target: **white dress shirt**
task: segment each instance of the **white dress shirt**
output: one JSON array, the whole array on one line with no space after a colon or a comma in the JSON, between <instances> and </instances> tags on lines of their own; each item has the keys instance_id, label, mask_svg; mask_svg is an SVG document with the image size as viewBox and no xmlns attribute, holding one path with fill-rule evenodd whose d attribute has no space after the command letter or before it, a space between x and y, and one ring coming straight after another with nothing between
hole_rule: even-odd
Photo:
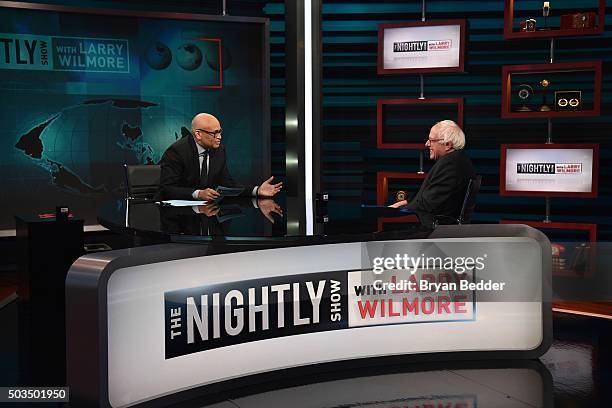
<instances>
[{"instance_id":1,"label":"white dress shirt","mask_svg":"<svg viewBox=\"0 0 612 408\"><path fill-rule=\"evenodd\" d=\"M198 154L200 173L201 173L203 162L206 157L206 163L207 175L209 171L209 162L210 152L210 150L208 155L203 155L201 154L207 150L208 149L203 148L201 145L196 142L196 146ZM199 198L198 196L200 190L196 190L192 193L192 197L196 200L200 199ZM255 186L252 191L251 195L254 197L258 196L257 195L257 190L259 186Z\"/></svg>"}]
</instances>

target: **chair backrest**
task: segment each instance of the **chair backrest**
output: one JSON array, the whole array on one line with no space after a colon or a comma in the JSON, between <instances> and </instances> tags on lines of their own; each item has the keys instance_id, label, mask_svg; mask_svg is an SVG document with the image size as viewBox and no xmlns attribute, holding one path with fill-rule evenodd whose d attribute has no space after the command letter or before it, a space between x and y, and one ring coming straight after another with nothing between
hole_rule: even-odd
<instances>
[{"instance_id":1,"label":"chair backrest","mask_svg":"<svg viewBox=\"0 0 612 408\"><path fill-rule=\"evenodd\" d=\"M482 176L478 174L476 177L469 180L461 210L458 221L459 224L469 223L475 207L476 203L476 199L478 195L481 186Z\"/></svg>"},{"instance_id":2,"label":"chair backrest","mask_svg":"<svg viewBox=\"0 0 612 408\"><path fill-rule=\"evenodd\" d=\"M161 169L161 165L130 165L124 164L126 188L127 192L127 198L136 199L149 199L154 198L158 190L160 182Z\"/></svg>"}]
</instances>

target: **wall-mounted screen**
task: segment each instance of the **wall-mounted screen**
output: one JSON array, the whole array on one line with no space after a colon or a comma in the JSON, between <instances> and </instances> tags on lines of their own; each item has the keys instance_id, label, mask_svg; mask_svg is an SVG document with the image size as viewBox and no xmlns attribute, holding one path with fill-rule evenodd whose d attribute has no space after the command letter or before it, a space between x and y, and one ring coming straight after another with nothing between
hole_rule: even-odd
<instances>
[{"instance_id":1,"label":"wall-mounted screen","mask_svg":"<svg viewBox=\"0 0 612 408\"><path fill-rule=\"evenodd\" d=\"M383 24L379 26L378 37L378 74L432 72L464 72L465 36L466 24L465 20L447 20L443 21L420 22L397 24Z\"/></svg>"},{"instance_id":2,"label":"wall-mounted screen","mask_svg":"<svg viewBox=\"0 0 612 408\"><path fill-rule=\"evenodd\" d=\"M54 211L56 205L68 206L76 217L85 219L86 224L96 224L97 209L105 202L125 196L123 164L144 164L157 163L168 146L181 137L190 137L191 119L197 112L209 112L220 118L229 167L234 178L243 184L258 183L269 173L270 160L269 49L268 19L226 16L85 9L11 2L9 7L3 2L0 19L0 123L0 164L1 172L0 231L14 229L14 214L38 214Z\"/></svg>"},{"instance_id":3,"label":"wall-mounted screen","mask_svg":"<svg viewBox=\"0 0 612 408\"><path fill-rule=\"evenodd\" d=\"M597 197L597 191L599 144L507 144L501 146L500 177L500 195L535 196Z\"/></svg>"}]
</instances>

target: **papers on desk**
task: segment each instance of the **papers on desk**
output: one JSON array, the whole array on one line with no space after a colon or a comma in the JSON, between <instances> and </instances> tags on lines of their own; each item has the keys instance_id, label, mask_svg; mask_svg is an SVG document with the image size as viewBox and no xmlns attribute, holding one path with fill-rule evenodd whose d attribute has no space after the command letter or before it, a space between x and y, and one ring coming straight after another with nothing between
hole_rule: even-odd
<instances>
[{"instance_id":1,"label":"papers on desk","mask_svg":"<svg viewBox=\"0 0 612 408\"><path fill-rule=\"evenodd\" d=\"M161 205L166 206L181 207L205 205L208 201L196 200L165 200L157 203Z\"/></svg>"}]
</instances>

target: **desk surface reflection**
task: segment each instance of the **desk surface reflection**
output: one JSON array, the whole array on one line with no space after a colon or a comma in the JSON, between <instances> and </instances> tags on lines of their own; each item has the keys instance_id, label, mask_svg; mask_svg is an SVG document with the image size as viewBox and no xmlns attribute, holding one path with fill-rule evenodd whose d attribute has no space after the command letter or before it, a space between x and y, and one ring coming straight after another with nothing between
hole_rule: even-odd
<instances>
[{"instance_id":1,"label":"desk surface reflection","mask_svg":"<svg viewBox=\"0 0 612 408\"><path fill-rule=\"evenodd\" d=\"M294 200L288 197L282 196L273 199L224 198L221 202L198 206L175 207L161 205L153 201L139 200L120 200L108 204L99 209L98 218L100 224L114 232L157 237L177 241L203 241L219 239L289 240L299 238L312 239L338 237L354 236L355 239L372 238L374 234L391 231L400 231L415 238L424 238L433 230L428 224L420 222L419 217L403 210L376 206L365 206L355 202L330 202L323 205L313 205L309 208L307 202Z\"/></svg>"}]
</instances>

